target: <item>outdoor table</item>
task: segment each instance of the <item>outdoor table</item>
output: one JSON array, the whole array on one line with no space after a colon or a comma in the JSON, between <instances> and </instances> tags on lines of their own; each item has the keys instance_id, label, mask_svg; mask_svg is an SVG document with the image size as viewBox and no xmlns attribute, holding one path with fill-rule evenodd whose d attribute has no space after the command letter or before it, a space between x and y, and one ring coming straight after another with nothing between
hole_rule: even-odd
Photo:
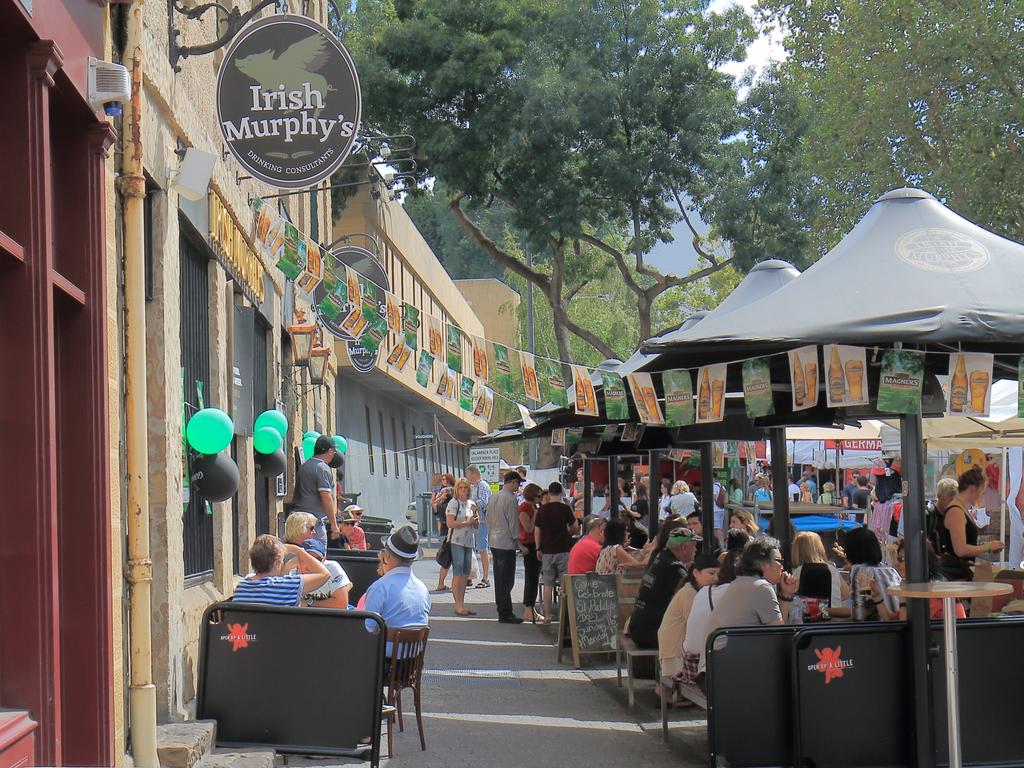
<instances>
[{"instance_id":1,"label":"outdoor table","mask_svg":"<svg viewBox=\"0 0 1024 768\"><path fill-rule=\"evenodd\" d=\"M956 599L963 598L989 597L1010 593L1012 589L1011 585L995 582L954 582L908 582L887 588L890 595L911 598L941 598L943 602L943 628L947 699L948 761L949 768L962 768L962 759L960 749L958 674L957 665L956 636Z\"/></svg>"}]
</instances>

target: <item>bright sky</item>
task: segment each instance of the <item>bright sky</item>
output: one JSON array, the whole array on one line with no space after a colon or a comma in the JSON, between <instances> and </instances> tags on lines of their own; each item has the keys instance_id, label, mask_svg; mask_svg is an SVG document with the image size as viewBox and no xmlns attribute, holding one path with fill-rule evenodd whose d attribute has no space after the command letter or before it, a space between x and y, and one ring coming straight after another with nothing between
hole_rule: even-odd
<instances>
[{"instance_id":1,"label":"bright sky","mask_svg":"<svg viewBox=\"0 0 1024 768\"><path fill-rule=\"evenodd\" d=\"M671 243L660 243L647 255L647 262L666 273L685 274L693 269L697 261L697 256L691 245L691 233L684 222L680 222L672 229L675 240ZM738 79L751 67L759 74L770 61L782 59L785 55L778 30L769 30L766 34L762 34L747 50L747 58L743 63L739 62L725 66L723 70ZM713 0L709 10L719 12L735 4L742 6L749 14L753 14L757 0ZM698 220L695 224L700 232L706 232L707 226Z\"/></svg>"}]
</instances>

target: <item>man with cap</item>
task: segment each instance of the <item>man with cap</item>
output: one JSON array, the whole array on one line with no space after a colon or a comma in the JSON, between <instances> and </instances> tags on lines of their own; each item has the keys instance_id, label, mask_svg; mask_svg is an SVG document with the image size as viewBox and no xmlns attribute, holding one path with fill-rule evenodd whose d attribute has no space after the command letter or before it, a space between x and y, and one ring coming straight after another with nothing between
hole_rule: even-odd
<instances>
[{"instance_id":1,"label":"man with cap","mask_svg":"<svg viewBox=\"0 0 1024 768\"><path fill-rule=\"evenodd\" d=\"M400 527L384 540L382 548L381 577L369 586L362 609L380 614L389 628L422 627L428 625L431 601L426 585L412 573L411 567L419 552L419 535L411 525L405 525ZM373 623L367 621L367 627L373 629Z\"/></svg>"},{"instance_id":2,"label":"man with cap","mask_svg":"<svg viewBox=\"0 0 1024 768\"><path fill-rule=\"evenodd\" d=\"M522 623L523 619L514 615L511 594L515 579L516 559L519 532L517 492L522 479L516 471L510 471L505 476L502 490L490 498L486 518L489 531L489 540L493 565L495 599L499 623Z\"/></svg>"},{"instance_id":3,"label":"man with cap","mask_svg":"<svg viewBox=\"0 0 1024 768\"><path fill-rule=\"evenodd\" d=\"M341 531L347 538L351 546L351 550L367 550L367 545L365 533L358 524L362 521L364 509L356 504L350 504L344 508L344 517L340 522Z\"/></svg>"},{"instance_id":4,"label":"man with cap","mask_svg":"<svg viewBox=\"0 0 1024 768\"><path fill-rule=\"evenodd\" d=\"M337 518L337 507L334 496L335 484L334 473L328 465L337 452L332 436L322 435L316 439L313 456L301 465L297 473L295 491L292 504L292 511L301 511L314 515L318 520L315 535L327 548L327 526L330 530L330 538L335 541L341 536Z\"/></svg>"},{"instance_id":5,"label":"man with cap","mask_svg":"<svg viewBox=\"0 0 1024 768\"><path fill-rule=\"evenodd\" d=\"M628 631L632 640L641 648L658 648L658 631L665 613L678 587L686 577L688 564L693 563L696 547L703 539L686 527L678 526L669 531L664 548L646 570L636 597Z\"/></svg>"}]
</instances>

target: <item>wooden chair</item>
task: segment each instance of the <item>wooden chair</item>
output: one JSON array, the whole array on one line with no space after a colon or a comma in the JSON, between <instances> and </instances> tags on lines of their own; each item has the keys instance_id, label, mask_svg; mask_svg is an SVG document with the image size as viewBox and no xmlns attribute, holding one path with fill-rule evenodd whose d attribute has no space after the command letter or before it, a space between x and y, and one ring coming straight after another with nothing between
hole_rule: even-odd
<instances>
[{"instance_id":1,"label":"wooden chair","mask_svg":"<svg viewBox=\"0 0 1024 768\"><path fill-rule=\"evenodd\" d=\"M404 723L401 694L402 690L408 688L413 690L415 711L422 750L426 750L421 707L421 684L424 659L429 631L428 627L419 628L388 628L387 633L387 640L392 649L388 658L389 668L386 678L387 694L385 702L386 707L393 707L392 711L386 711L389 758L393 755L393 725L397 713L400 731L404 731Z\"/></svg>"}]
</instances>

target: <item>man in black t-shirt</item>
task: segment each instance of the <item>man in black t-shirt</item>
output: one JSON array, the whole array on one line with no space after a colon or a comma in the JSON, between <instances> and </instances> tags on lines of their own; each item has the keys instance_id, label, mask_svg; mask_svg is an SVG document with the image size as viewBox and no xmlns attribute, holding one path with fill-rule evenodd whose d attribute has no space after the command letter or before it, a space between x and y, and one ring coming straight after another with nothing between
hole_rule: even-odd
<instances>
[{"instance_id":1,"label":"man in black t-shirt","mask_svg":"<svg viewBox=\"0 0 1024 768\"><path fill-rule=\"evenodd\" d=\"M559 483L553 481L548 488L548 497L554 500L540 506L534 519L534 533L537 558L541 560L541 572L544 589L543 598L546 616L551 616L552 589L561 582L562 578L568 571L569 553L572 547L572 537L579 532L579 527L572 509L562 501L563 489Z\"/></svg>"},{"instance_id":2,"label":"man in black t-shirt","mask_svg":"<svg viewBox=\"0 0 1024 768\"><path fill-rule=\"evenodd\" d=\"M696 549L696 544L702 541L702 537L695 534L688 528L678 527L670 531L665 548L649 566L643 577L634 605L634 609L630 619L628 633L632 640L641 648L658 648L657 633L665 613L679 585L687 574L687 563L692 563Z\"/></svg>"},{"instance_id":3,"label":"man in black t-shirt","mask_svg":"<svg viewBox=\"0 0 1024 768\"><path fill-rule=\"evenodd\" d=\"M842 504L847 509L852 508L852 496L857 490L857 480L860 476L858 471L854 470L851 481L842 489Z\"/></svg>"}]
</instances>

